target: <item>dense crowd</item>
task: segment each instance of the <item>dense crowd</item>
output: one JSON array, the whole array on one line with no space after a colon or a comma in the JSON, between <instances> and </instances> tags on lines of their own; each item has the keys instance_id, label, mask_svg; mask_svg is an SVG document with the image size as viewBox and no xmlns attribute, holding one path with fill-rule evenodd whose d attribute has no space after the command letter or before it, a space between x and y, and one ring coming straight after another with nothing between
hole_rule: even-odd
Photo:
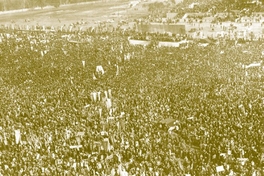
<instances>
[{"instance_id":1,"label":"dense crowd","mask_svg":"<svg viewBox=\"0 0 264 176\"><path fill-rule=\"evenodd\" d=\"M126 36L132 33L124 33L117 30L110 33L81 32L68 34L60 32L42 33L43 32L2 31L0 47L1 116L0 121L0 174L5 175L143 175L223 175L264 175L263 154L264 137L263 110L264 99L263 88L263 64L245 69L244 65L249 65L255 62L261 63L262 44L255 42L239 45L232 41L221 41L204 46L193 43L184 48L170 48L166 47L130 45ZM161 120L174 119L176 124L161 128Z\"/></svg>"},{"instance_id":2,"label":"dense crowd","mask_svg":"<svg viewBox=\"0 0 264 176\"><path fill-rule=\"evenodd\" d=\"M173 34L169 32L167 33L154 33L144 32L146 33L141 32L135 33L130 32L126 34L131 34L130 37L130 39L138 40L153 41L159 41L174 42L178 42L184 40L188 38L187 34Z\"/></svg>"}]
</instances>

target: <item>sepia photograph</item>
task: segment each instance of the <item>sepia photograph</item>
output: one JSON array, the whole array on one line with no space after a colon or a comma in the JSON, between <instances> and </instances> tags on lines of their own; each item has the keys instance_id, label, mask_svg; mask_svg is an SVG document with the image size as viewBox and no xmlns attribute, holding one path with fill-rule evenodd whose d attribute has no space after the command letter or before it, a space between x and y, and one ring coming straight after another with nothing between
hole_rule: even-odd
<instances>
[{"instance_id":1,"label":"sepia photograph","mask_svg":"<svg viewBox=\"0 0 264 176\"><path fill-rule=\"evenodd\" d=\"M264 0L0 0L0 176L264 176L264 11Z\"/></svg>"}]
</instances>

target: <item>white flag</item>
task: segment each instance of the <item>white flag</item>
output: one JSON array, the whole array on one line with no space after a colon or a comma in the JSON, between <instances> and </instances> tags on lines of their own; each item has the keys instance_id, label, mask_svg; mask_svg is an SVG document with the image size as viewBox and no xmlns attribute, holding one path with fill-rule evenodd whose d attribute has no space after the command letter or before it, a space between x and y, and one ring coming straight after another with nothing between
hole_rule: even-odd
<instances>
[{"instance_id":1,"label":"white flag","mask_svg":"<svg viewBox=\"0 0 264 176\"><path fill-rule=\"evenodd\" d=\"M85 66L85 61L82 61L82 64L84 68Z\"/></svg>"},{"instance_id":2,"label":"white flag","mask_svg":"<svg viewBox=\"0 0 264 176\"><path fill-rule=\"evenodd\" d=\"M21 136L19 128L18 130L15 130L15 138L16 144L20 144L19 143L21 139Z\"/></svg>"}]
</instances>

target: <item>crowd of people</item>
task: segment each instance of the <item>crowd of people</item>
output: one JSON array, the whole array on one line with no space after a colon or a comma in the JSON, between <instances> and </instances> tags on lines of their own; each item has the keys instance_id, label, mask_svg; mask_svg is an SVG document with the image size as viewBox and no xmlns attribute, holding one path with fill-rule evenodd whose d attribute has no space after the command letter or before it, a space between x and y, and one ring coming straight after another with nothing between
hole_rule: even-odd
<instances>
[{"instance_id":1,"label":"crowd of people","mask_svg":"<svg viewBox=\"0 0 264 176\"><path fill-rule=\"evenodd\" d=\"M0 54L1 110L0 127L0 175L112 175L171 175L264 175L263 155L264 137L263 108L264 101L263 86L262 45L258 42L251 42L238 45L233 41L220 40L217 44L200 45L194 42L183 48L129 45L128 37L132 32L115 31L99 33L94 30L77 33L23 31L1 30ZM176 123L170 127L160 128L160 121L173 118Z\"/></svg>"},{"instance_id":2,"label":"crowd of people","mask_svg":"<svg viewBox=\"0 0 264 176\"><path fill-rule=\"evenodd\" d=\"M155 41L159 41L174 42L178 42L186 39L189 37L185 34L173 34L169 32L167 33L151 33L147 32L145 33L139 32L135 34L136 33L130 32L126 34L132 34L128 37L130 37L130 39L138 40Z\"/></svg>"}]
</instances>

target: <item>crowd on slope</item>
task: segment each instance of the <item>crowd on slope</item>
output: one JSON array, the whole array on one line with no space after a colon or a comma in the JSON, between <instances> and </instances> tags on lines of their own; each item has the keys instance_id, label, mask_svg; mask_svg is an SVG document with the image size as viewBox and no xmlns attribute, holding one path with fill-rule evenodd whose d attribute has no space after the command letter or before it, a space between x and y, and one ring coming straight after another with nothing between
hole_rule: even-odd
<instances>
[{"instance_id":1,"label":"crowd on slope","mask_svg":"<svg viewBox=\"0 0 264 176\"><path fill-rule=\"evenodd\" d=\"M263 154L264 137L263 110L263 68L261 58L262 47L259 42L240 45L228 41L202 46L191 44L184 48L173 48L152 46L130 46L125 33L118 31L100 33L90 32L67 34L58 32L46 33L36 32L4 31L1 35L0 60L1 104L0 115L0 175L108 175L160 175L231 175L264 175ZM161 128L159 121L173 118L176 122L173 126ZM260 64L256 67L244 67L255 62Z\"/></svg>"}]
</instances>

